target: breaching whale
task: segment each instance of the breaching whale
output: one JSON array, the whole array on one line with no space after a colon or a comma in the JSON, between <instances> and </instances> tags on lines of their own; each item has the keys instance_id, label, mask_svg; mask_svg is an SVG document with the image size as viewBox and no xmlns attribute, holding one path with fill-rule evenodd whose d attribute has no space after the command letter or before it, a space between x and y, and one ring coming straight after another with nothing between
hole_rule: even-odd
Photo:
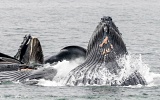
<instances>
[{"instance_id":1,"label":"breaching whale","mask_svg":"<svg viewBox=\"0 0 160 100\"><path fill-rule=\"evenodd\" d=\"M104 84L106 83L113 86L118 85L122 86L135 85L140 84L145 85L147 84L146 81L142 75L137 71L136 71L132 73L127 77L124 77L120 80L116 80L114 79L115 77L113 76L118 76L121 71L122 68L117 62L121 57L125 57L128 53L127 54L127 49L125 43L123 42L122 35L119 31L117 26L116 26L112 20L112 18L108 16L107 17L105 16L106 17L101 18L101 20L93 33L90 39L88 44L86 58L84 62L85 63L83 63L71 71L67 80L66 85L78 85L82 84L84 85L91 84L89 85L96 84ZM113 78L113 79L109 79L109 78Z\"/></svg>"}]
</instances>

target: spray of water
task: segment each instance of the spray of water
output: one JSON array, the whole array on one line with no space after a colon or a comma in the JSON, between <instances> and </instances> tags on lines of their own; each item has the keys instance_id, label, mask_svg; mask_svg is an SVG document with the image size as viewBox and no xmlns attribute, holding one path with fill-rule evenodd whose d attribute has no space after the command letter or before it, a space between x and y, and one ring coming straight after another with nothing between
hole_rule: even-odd
<instances>
[{"instance_id":1,"label":"spray of water","mask_svg":"<svg viewBox=\"0 0 160 100\"><path fill-rule=\"evenodd\" d=\"M134 72L137 71L144 77L148 85L146 86L151 86L160 85L160 74L156 74L152 72L150 72L150 69L147 64L145 64L142 60L142 59L141 55L129 55L127 56L122 58L117 61L121 69L119 73L120 74L114 75L116 74L111 74L107 69L107 68L102 66L98 71L93 72L92 76L89 78L98 79L99 79L97 83L95 84L93 83L95 82L90 82L90 84L84 84L87 85L91 85L89 86L96 85L98 84L99 85L110 85L116 82L116 84L121 84L118 82L122 82L122 80L128 77ZM38 85L47 86L63 86L67 85L65 84L67 80L67 76L68 76L70 71L82 63L83 63L84 60L80 59L77 59L73 61L65 61L65 60L54 65L46 64L45 67L53 67L58 70L56 71L58 72L56 76L54 77L53 81L44 80L44 79L39 80L39 81ZM159 80L159 81L157 80L158 78ZM136 86L139 87L139 85ZM80 85L82 85L81 83Z\"/></svg>"},{"instance_id":2,"label":"spray of water","mask_svg":"<svg viewBox=\"0 0 160 100\"><path fill-rule=\"evenodd\" d=\"M83 58L80 58L70 61L63 60L62 62L57 62L59 63L53 64L54 65L48 64L44 65L44 67L53 67L57 70L57 74L54 78L53 81L45 80L43 79L39 80L39 81L38 85L47 86L65 86L66 80L68 79L66 79L70 71L85 61L84 60Z\"/></svg>"}]
</instances>

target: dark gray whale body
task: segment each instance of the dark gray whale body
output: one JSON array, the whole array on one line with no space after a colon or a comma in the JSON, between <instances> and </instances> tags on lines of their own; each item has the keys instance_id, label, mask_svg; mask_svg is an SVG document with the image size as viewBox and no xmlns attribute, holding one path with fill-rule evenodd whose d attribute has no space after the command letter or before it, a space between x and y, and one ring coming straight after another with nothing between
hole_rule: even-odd
<instances>
[{"instance_id":1,"label":"dark gray whale body","mask_svg":"<svg viewBox=\"0 0 160 100\"><path fill-rule=\"evenodd\" d=\"M81 58L85 59L86 57L86 49L83 48L79 46L68 46L60 50L60 52L55 55L52 56L45 60L45 63L52 63L65 60L70 60L68 61L73 60L77 58Z\"/></svg>"},{"instance_id":2,"label":"dark gray whale body","mask_svg":"<svg viewBox=\"0 0 160 100\"><path fill-rule=\"evenodd\" d=\"M49 67L47 68L41 68L36 70L20 71L8 71L0 72L0 82L9 81L16 81L14 82L18 81L22 83L27 83L27 82L30 84L33 84L33 82L31 83L29 83L30 82L35 79L41 79L52 80L57 73L57 70L53 69L55 68ZM34 81L34 84L38 83L36 82L38 81Z\"/></svg>"},{"instance_id":3,"label":"dark gray whale body","mask_svg":"<svg viewBox=\"0 0 160 100\"><path fill-rule=\"evenodd\" d=\"M29 35L26 35L24 38L23 42L22 42L20 47L18 50L17 54L13 57L11 57L5 54L1 53L0 54L0 82L9 81L18 81L26 84L36 84L38 79L41 79L52 80L55 75L56 75L57 71L57 70L52 67L45 68L44 69L42 64L44 64L43 52L41 46L41 45L38 39L33 37ZM36 81L32 81L35 79L36 79Z\"/></svg>"},{"instance_id":4,"label":"dark gray whale body","mask_svg":"<svg viewBox=\"0 0 160 100\"><path fill-rule=\"evenodd\" d=\"M51 67L47 68L43 68L43 64L48 63L52 63L64 60L70 60L75 59L80 57L85 58L86 54L86 50L84 48L77 46L69 46L65 47L57 54L51 57L44 61L42 48L41 47L40 41L36 38L35 38L30 35L26 35L23 40L23 41L20 46L16 55L13 57L7 55L2 53L0 53L0 80L1 82L6 81L18 81L29 84L34 84L38 82L36 81L34 81L32 82L33 79L47 79L51 80L55 76L57 72L56 69L55 69ZM25 81L28 79L30 81Z\"/></svg>"},{"instance_id":5,"label":"dark gray whale body","mask_svg":"<svg viewBox=\"0 0 160 100\"><path fill-rule=\"evenodd\" d=\"M43 52L41 46L41 45L38 39L33 37L30 35L26 35L24 38L22 43L21 44L19 49L18 50L17 54L13 57L7 55L2 53L0 53L0 72L3 71L15 71L25 68L29 68L33 69L37 67L37 65L43 64L44 62L43 56Z\"/></svg>"},{"instance_id":6,"label":"dark gray whale body","mask_svg":"<svg viewBox=\"0 0 160 100\"><path fill-rule=\"evenodd\" d=\"M104 80L101 79L102 75L101 72L105 72L111 74L112 76L117 75L119 74L122 68L122 67L118 65L117 60L122 57L126 56L128 54L127 51L126 47L122 39L122 35L119 31L115 24L113 22L111 17L103 17L93 33L88 44L86 58L85 62L77 67L71 71L67 81L66 84L67 85L73 84L74 85L85 84L83 85L90 84L101 84L101 82L105 83ZM145 80L142 75L138 72L136 71L126 78L122 80L119 80L118 84L115 79L109 84L114 86L117 85L126 86L131 85L135 85L140 84L145 85L147 84ZM107 74L105 77L107 78Z\"/></svg>"},{"instance_id":7,"label":"dark gray whale body","mask_svg":"<svg viewBox=\"0 0 160 100\"><path fill-rule=\"evenodd\" d=\"M38 39L38 38L33 37L30 35L26 35L23 40L23 41L20 46L17 53L14 57L15 58L21 62L27 65L38 64L42 64L44 63L44 59L43 52L40 42Z\"/></svg>"}]
</instances>

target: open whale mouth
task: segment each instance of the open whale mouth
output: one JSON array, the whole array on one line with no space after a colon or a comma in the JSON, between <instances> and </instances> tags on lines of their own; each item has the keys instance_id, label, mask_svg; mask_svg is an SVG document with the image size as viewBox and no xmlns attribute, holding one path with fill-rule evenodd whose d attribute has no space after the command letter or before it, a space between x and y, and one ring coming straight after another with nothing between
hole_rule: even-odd
<instances>
[{"instance_id":1,"label":"open whale mouth","mask_svg":"<svg viewBox=\"0 0 160 100\"><path fill-rule=\"evenodd\" d=\"M15 54L15 58L24 63L25 64L29 65L36 64L43 64L44 59L43 56L43 52L41 46L41 45L38 39L33 37L30 35L26 35L24 38L23 42L22 42L20 47L16 55Z\"/></svg>"},{"instance_id":2,"label":"open whale mouth","mask_svg":"<svg viewBox=\"0 0 160 100\"><path fill-rule=\"evenodd\" d=\"M117 26L116 26L112 20L112 18L108 16L104 16L99 23L99 25L98 25L93 33L88 45L87 55L88 53L88 55L92 52L95 47L99 48L106 49L103 53L107 53L108 51L108 53L112 51L114 51L115 54L116 52L115 56L123 55L127 53L127 50L125 45L123 41L121 36L123 35L119 32L119 31Z\"/></svg>"},{"instance_id":3,"label":"open whale mouth","mask_svg":"<svg viewBox=\"0 0 160 100\"><path fill-rule=\"evenodd\" d=\"M121 78L121 79L116 80L116 78L120 76L121 68L122 70L123 66L119 66L117 61L122 57L126 55L127 53L126 45L124 43L122 39L122 35L112 20L112 19L113 18L104 16L99 23L92 35L89 41L87 49L87 56L85 62L74 69L70 72L66 85L77 85L82 84L84 85L88 84L93 85L91 84L106 85L106 84L113 85L124 85L122 84L126 82ZM142 76L136 77L136 72L128 78L130 82L126 81L127 85L145 84L144 80L141 79L143 79ZM137 82L132 82L135 78ZM140 80L144 81L142 82L138 81Z\"/></svg>"}]
</instances>

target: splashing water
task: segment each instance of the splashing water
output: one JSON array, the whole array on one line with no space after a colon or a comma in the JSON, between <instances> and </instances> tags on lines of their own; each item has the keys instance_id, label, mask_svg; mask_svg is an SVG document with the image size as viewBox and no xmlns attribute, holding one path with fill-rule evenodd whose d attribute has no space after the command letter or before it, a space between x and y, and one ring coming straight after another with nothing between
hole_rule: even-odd
<instances>
[{"instance_id":1,"label":"splashing water","mask_svg":"<svg viewBox=\"0 0 160 100\"><path fill-rule=\"evenodd\" d=\"M160 85L160 74L158 73L150 72L150 67L142 61L142 57L141 54L139 55L128 55L127 58L128 59L124 59L123 57L123 63L125 63L124 70L125 73L127 74L123 74L127 76L126 77L130 74L128 73L131 73L136 70L144 77L147 83L147 85L148 87L153 86L155 86Z\"/></svg>"},{"instance_id":2,"label":"splashing water","mask_svg":"<svg viewBox=\"0 0 160 100\"><path fill-rule=\"evenodd\" d=\"M121 83L118 83L125 79L135 71L138 71L145 79L148 85L146 86L151 86L160 85L160 74L156 74L152 72L150 72L150 68L142 61L142 59L141 55L129 55L122 58L121 58L117 61L119 65L121 68L120 72L117 75L113 74L110 73L105 66L101 66L98 71L92 72L92 74L89 78L94 80L95 82L95 79L99 79L96 84L91 80L90 84L85 84L85 85L90 85L90 86L94 85L109 85L114 84L115 81L117 85ZM38 85L45 86L65 86L66 84L67 78L69 74L70 71L75 68L82 63L83 63L84 60L80 59L77 59L73 61L67 61L65 60L61 62L59 62L55 65L46 64L45 67L55 67L53 68L57 69L57 74L54 78L53 81L45 80L43 79L39 80L39 81ZM83 83L79 85L84 85ZM138 85L137 85L138 87L140 86ZM159 81L158 79L159 77Z\"/></svg>"},{"instance_id":3,"label":"splashing water","mask_svg":"<svg viewBox=\"0 0 160 100\"><path fill-rule=\"evenodd\" d=\"M61 62L56 63L58 64L53 65L49 64L45 64L44 67L53 67L57 70L57 74L52 81L42 79L40 80L39 81L38 85L47 86L65 86L66 80L68 79L66 79L70 71L85 61L84 60L83 58L79 58L71 61L62 60L64 61Z\"/></svg>"}]
</instances>

